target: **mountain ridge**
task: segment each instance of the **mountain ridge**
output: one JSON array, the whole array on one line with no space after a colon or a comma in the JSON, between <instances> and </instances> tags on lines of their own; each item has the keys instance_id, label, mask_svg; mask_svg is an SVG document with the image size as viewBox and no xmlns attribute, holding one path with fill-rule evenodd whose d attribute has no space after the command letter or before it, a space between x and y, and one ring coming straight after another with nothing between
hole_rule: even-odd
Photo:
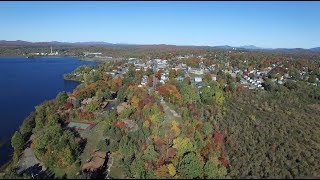
<instances>
[{"instance_id":1,"label":"mountain ridge","mask_svg":"<svg viewBox=\"0 0 320 180\"><path fill-rule=\"evenodd\" d=\"M0 40L0 46L32 46L53 45L66 45L79 46L83 45L87 46L88 45L93 46L97 46L97 45L101 46L106 45L106 46L111 45L117 45L122 46L120 45L131 46L178 46L199 47L207 47L225 49L232 49L236 48L237 49L258 50L285 50L283 51L292 50L308 50L320 52L320 47L308 48L268 48L258 47L254 45L233 46L227 45L214 46L210 46L184 45L163 44L140 44L120 43L112 43L101 41L94 41L74 42L61 42L57 41L37 42L33 42L20 40L10 41L4 40Z\"/></svg>"}]
</instances>

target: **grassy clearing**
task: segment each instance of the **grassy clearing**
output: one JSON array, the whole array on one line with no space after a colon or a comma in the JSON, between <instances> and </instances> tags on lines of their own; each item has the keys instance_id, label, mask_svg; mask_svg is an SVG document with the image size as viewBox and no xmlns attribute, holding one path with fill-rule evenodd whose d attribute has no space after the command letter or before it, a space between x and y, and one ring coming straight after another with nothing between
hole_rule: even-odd
<instances>
[{"instance_id":1,"label":"grassy clearing","mask_svg":"<svg viewBox=\"0 0 320 180\"><path fill-rule=\"evenodd\" d=\"M65 178L72 179L77 177L78 169L74 163L73 165L72 165L68 167L63 169L59 168L55 168L54 170L55 174L55 178Z\"/></svg>"},{"instance_id":2,"label":"grassy clearing","mask_svg":"<svg viewBox=\"0 0 320 180\"><path fill-rule=\"evenodd\" d=\"M124 175L122 170L119 164L119 162L121 158L120 154L114 153L112 155L113 159L113 163L111 169L110 167L110 172L109 176L115 179L124 179L125 177L125 175Z\"/></svg>"},{"instance_id":3,"label":"grassy clearing","mask_svg":"<svg viewBox=\"0 0 320 180\"><path fill-rule=\"evenodd\" d=\"M85 148L83 152L80 157L81 159L81 165L82 165L87 162L87 161L90 157L90 154L96 149L97 149L99 141L104 139L107 137L104 137L103 132L105 128L105 123L101 122L100 122L92 129L88 131L84 131L80 132L80 134L82 137L87 139L87 143Z\"/></svg>"},{"instance_id":4,"label":"grassy clearing","mask_svg":"<svg viewBox=\"0 0 320 180\"><path fill-rule=\"evenodd\" d=\"M176 108L170 103L166 102L162 104L164 108L164 112L165 111L168 122L171 122L173 120L178 120L176 121L180 122L182 118L180 117L175 117L170 110L174 110L180 115Z\"/></svg>"}]
</instances>

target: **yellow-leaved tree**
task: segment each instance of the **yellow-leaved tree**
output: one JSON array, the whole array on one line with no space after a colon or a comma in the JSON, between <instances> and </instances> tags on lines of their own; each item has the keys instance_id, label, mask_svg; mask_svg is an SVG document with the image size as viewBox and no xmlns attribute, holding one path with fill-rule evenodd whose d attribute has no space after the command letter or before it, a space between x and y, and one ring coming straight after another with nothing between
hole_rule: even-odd
<instances>
[{"instance_id":1,"label":"yellow-leaved tree","mask_svg":"<svg viewBox=\"0 0 320 180\"><path fill-rule=\"evenodd\" d=\"M179 137L175 139L174 138L173 143L175 145L171 146L177 150L177 156L179 157L183 156L186 152L190 152L195 150L195 148L190 139L191 138L184 137L186 138L183 138Z\"/></svg>"},{"instance_id":2,"label":"yellow-leaved tree","mask_svg":"<svg viewBox=\"0 0 320 180\"><path fill-rule=\"evenodd\" d=\"M178 128L179 124L180 123L178 123L174 120L173 122L172 120L171 126L172 124L171 130L175 133L175 137L177 137L180 133L181 132L179 126Z\"/></svg>"},{"instance_id":3,"label":"yellow-leaved tree","mask_svg":"<svg viewBox=\"0 0 320 180\"><path fill-rule=\"evenodd\" d=\"M173 176L176 174L176 168L175 167L171 162L167 167L170 175Z\"/></svg>"},{"instance_id":4,"label":"yellow-leaved tree","mask_svg":"<svg viewBox=\"0 0 320 180\"><path fill-rule=\"evenodd\" d=\"M154 171L154 175L158 178L170 178L170 175L168 174L168 170L166 166L167 165L163 165L161 166Z\"/></svg>"},{"instance_id":5,"label":"yellow-leaved tree","mask_svg":"<svg viewBox=\"0 0 320 180\"><path fill-rule=\"evenodd\" d=\"M137 109L139 104L139 99L136 95L132 97L131 104L135 109Z\"/></svg>"}]
</instances>

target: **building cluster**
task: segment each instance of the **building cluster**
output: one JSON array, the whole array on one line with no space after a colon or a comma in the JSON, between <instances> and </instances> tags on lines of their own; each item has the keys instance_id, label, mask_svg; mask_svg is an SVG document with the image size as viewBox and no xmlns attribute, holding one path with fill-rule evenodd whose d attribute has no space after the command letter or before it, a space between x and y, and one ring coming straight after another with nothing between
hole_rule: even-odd
<instances>
[{"instance_id":1,"label":"building cluster","mask_svg":"<svg viewBox=\"0 0 320 180\"><path fill-rule=\"evenodd\" d=\"M51 47L50 51L51 49L50 53L42 52L30 53L30 55L39 56L58 56L59 55L58 51L54 52L53 53L52 45Z\"/></svg>"},{"instance_id":2,"label":"building cluster","mask_svg":"<svg viewBox=\"0 0 320 180\"><path fill-rule=\"evenodd\" d=\"M126 65L130 64L134 66L136 71L152 69L154 73L160 72L160 76L159 80L156 78L152 79L164 85L169 79L169 74L170 70L173 70L181 72L174 79L178 81L182 81L186 78L190 78L191 82L198 88L202 87L203 83L203 79L205 74L210 74L212 81L217 81L218 79L217 71L220 70L225 74L229 74L232 78L236 78L237 76L241 78L238 83L250 89L258 89L256 88L264 89L262 83L264 82L263 77L267 75L270 70L272 70L272 66L263 70L259 70L255 69L249 71L247 70L243 71L239 69L234 68L233 70L229 70L229 63L225 63L225 66L220 68L215 64L209 66L205 66L201 60L198 67L190 67L186 64L182 62L177 63L173 61L164 60L160 59L156 59L145 61L135 58L129 58L127 63L124 64ZM120 67L111 71L105 72L115 77L120 76L124 74L128 71L128 66L124 67ZM144 75L139 86L146 86L148 77ZM182 59L187 58L186 56L178 56L177 59ZM276 81L280 84L284 82ZM204 59L201 55L200 59Z\"/></svg>"},{"instance_id":3,"label":"building cluster","mask_svg":"<svg viewBox=\"0 0 320 180\"><path fill-rule=\"evenodd\" d=\"M164 84L169 81L169 77L170 71L174 70L178 72L175 77L175 80L179 81L183 81L184 79L189 78L192 84L199 88L203 87L203 80L205 75L210 75L212 81L218 81L222 77L220 72L220 76L218 75L220 71L221 72L226 75L228 75L235 79L237 84L250 89L264 89L263 84L266 76L270 78L270 73L276 68L283 68L283 64L279 63L277 64L273 64L266 68L260 69L254 67L250 69L249 68L243 69L236 68L231 66L229 62L225 62L221 64L204 65L203 60L205 60L204 56L199 56L196 58L200 59L199 65L195 67L190 67L182 60L187 58L194 57L189 55L184 56L178 56L174 59L180 59L177 61L173 61L162 59L155 59L144 61L140 59L136 58L128 58L126 63L110 71L104 72L114 77L123 77L124 74L128 72L129 65L133 65L136 71L144 70L142 71L152 70L155 75L156 73L159 78L153 77L153 83L158 84L156 83ZM279 76L271 78L271 82L272 81L279 84L284 84L285 81L291 78L288 73L284 73ZM139 86L147 86L148 78L146 75L144 75ZM303 75L303 71L299 74ZM74 75L80 76L78 73Z\"/></svg>"}]
</instances>

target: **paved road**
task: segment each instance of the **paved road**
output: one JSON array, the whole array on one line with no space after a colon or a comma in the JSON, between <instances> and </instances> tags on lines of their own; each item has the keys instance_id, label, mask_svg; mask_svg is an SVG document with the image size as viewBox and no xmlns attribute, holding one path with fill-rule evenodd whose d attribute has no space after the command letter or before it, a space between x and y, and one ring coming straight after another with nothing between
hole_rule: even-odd
<instances>
[{"instance_id":1,"label":"paved road","mask_svg":"<svg viewBox=\"0 0 320 180\"><path fill-rule=\"evenodd\" d=\"M26 170L31 167L36 166L34 165L40 164L40 163L35 157L30 147L24 150L24 155L22 159L21 158L18 164L18 169L17 173L20 173Z\"/></svg>"},{"instance_id":2,"label":"paved road","mask_svg":"<svg viewBox=\"0 0 320 180\"><path fill-rule=\"evenodd\" d=\"M47 177L46 169L42 164L35 156L31 148L32 147L28 147L24 150L22 158L19 161L17 167L17 172L18 174L22 173L26 173L31 175L34 178L47 178L48 176ZM32 137L31 136L30 141L32 140Z\"/></svg>"}]
</instances>

